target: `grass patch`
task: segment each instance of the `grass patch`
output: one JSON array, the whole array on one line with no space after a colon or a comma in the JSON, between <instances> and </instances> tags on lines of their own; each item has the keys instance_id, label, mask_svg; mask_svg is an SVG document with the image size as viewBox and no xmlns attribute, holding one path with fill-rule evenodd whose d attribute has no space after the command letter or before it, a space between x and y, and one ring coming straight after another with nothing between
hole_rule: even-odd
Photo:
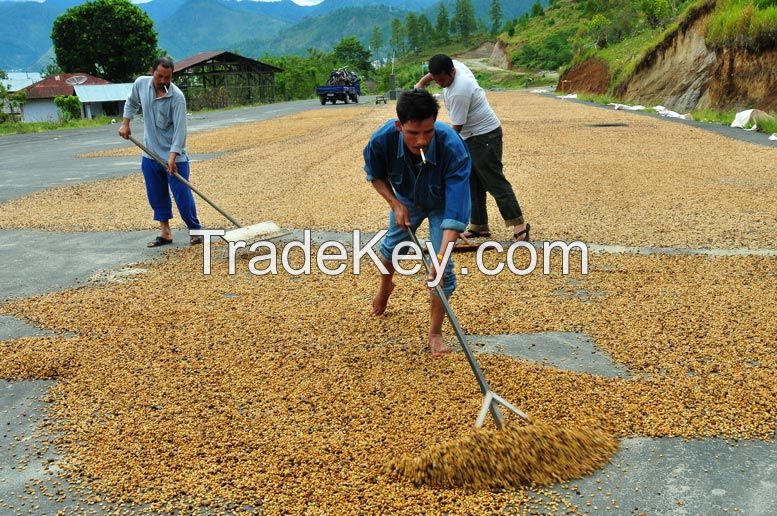
<instances>
[{"instance_id":1,"label":"grass patch","mask_svg":"<svg viewBox=\"0 0 777 516\"><path fill-rule=\"evenodd\" d=\"M614 103L619 103L615 97L605 94L599 95L595 94L583 93L577 93L577 99L598 104L607 105Z\"/></svg>"},{"instance_id":2,"label":"grass patch","mask_svg":"<svg viewBox=\"0 0 777 516\"><path fill-rule=\"evenodd\" d=\"M654 47L662 38L665 33L664 29L657 28L655 29L647 29L633 37L624 40L616 44L607 47L596 52L594 56L606 62L611 75L611 85L619 83L621 79L627 75L633 65L641 59L646 53L645 49Z\"/></svg>"},{"instance_id":3,"label":"grass patch","mask_svg":"<svg viewBox=\"0 0 777 516\"><path fill-rule=\"evenodd\" d=\"M758 125L758 130L768 134L777 133L777 115L770 113L776 118L773 120L762 120Z\"/></svg>"},{"instance_id":4,"label":"grass patch","mask_svg":"<svg viewBox=\"0 0 777 516\"><path fill-rule=\"evenodd\" d=\"M725 111L719 111L708 109L698 109L691 112L691 118L696 121L721 124L722 125L730 125L733 121L737 112L733 110Z\"/></svg>"},{"instance_id":5,"label":"grass patch","mask_svg":"<svg viewBox=\"0 0 777 516\"><path fill-rule=\"evenodd\" d=\"M691 117L693 120L730 126L739 110L732 110L720 111L708 109L700 109L692 112ZM762 119L757 122L758 131L768 134L777 133L777 113L769 113L774 119Z\"/></svg>"},{"instance_id":6,"label":"grass patch","mask_svg":"<svg viewBox=\"0 0 777 516\"><path fill-rule=\"evenodd\" d=\"M66 122L10 122L0 123L0 135L35 133L58 130L93 127L105 125L109 124L112 118L119 118L113 117L102 116L92 119L83 119L73 120Z\"/></svg>"},{"instance_id":7,"label":"grass patch","mask_svg":"<svg viewBox=\"0 0 777 516\"><path fill-rule=\"evenodd\" d=\"M708 44L715 47L734 46L754 51L760 51L777 47L777 0L721 0L717 5L710 18L708 24L706 40Z\"/></svg>"}]
</instances>

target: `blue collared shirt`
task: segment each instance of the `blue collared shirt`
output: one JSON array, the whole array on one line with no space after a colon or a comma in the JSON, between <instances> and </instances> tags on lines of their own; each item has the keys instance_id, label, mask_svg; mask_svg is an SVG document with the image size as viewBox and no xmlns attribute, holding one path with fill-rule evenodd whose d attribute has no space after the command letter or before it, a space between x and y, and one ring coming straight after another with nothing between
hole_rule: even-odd
<instances>
[{"instance_id":1,"label":"blue collared shirt","mask_svg":"<svg viewBox=\"0 0 777 516\"><path fill-rule=\"evenodd\" d=\"M187 135L186 120L186 100L180 89L172 83L168 88L168 92L163 97L156 97L156 93L153 85L151 76L140 76L134 83L130 94L126 101L123 114L124 118L132 119L141 106L143 111L144 133L144 145L167 161L170 152L175 152L179 154L175 161L188 161L185 144Z\"/></svg>"},{"instance_id":2,"label":"blue collared shirt","mask_svg":"<svg viewBox=\"0 0 777 516\"><path fill-rule=\"evenodd\" d=\"M403 134L395 128L395 120L390 120L374 133L364 150L365 169L367 181L382 179L389 182L398 198L408 200L420 208L426 210L444 209L442 229L451 229L461 232L466 229L470 213L470 187L471 159L465 144L457 132L447 125L440 122L435 122L435 133L426 153L426 165L415 165L405 150Z\"/></svg>"}]
</instances>

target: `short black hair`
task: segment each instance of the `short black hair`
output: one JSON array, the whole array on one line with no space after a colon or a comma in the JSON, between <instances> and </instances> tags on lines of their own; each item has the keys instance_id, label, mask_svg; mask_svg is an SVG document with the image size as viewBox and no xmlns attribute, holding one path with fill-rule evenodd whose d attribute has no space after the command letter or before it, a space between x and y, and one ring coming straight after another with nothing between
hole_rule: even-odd
<instances>
[{"instance_id":1,"label":"short black hair","mask_svg":"<svg viewBox=\"0 0 777 516\"><path fill-rule=\"evenodd\" d=\"M396 110L399 121L403 124L408 121L419 122L426 120L431 117L436 121L439 109L439 105L437 101L429 92L424 89L412 89L401 94L396 105Z\"/></svg>"},{"instance_id":2,"label":"short black hair","mask_svg":"<svg viewBox=\"0 0 777 516\"><path fill-rule=\"evenodd\" d=\"M152 71L156 71L159 65L165 68L170 69L174 71L174 63L170 57L165 56L161 56L156 58L152 61L151 68Z\"/></svg>"},{"instance_id":3,"label":"short black hair","mask_svg":"<svg viewBox=\"0 0 777 516\"><path fill-rule=\"evenodd\" d=\"M454 67L452 59L448 56L444 54L438 54L429 59L428 66L429 72L433 75L437 75L443 73L449 73L453 71Z\"/></svg>"}]
</instances>

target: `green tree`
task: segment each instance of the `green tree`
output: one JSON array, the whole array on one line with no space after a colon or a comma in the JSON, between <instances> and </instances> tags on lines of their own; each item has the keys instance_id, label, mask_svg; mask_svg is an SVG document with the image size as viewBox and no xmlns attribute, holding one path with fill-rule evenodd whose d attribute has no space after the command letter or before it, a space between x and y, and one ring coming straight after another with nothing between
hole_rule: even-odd
<instances>
[{"instance_id":1,"label":"green tree","mask_svg":"<svg viewBox=\"0 0 777 516\"><path fill-rule=\"evenodd\" d=\"M367 77L372 67L370 61L370 53L355 36L350 36L342 39L334 48L333 52L335 60L342 66L348 66L357 71L364 77Z\"/></svg>"},{"instance_id":2,"label":"green tree","mask_svg":"<svg viewBox=\"0 0 777 516\"><path fill-rule=\"evenodd\" d=\"M408 44L407 47L409 53L415 53L421 48L418 20L417 15L411 12L407 14L405 22L405 32Z\"/></svg>"},{"instance_id":3,"label":"green tree","mask_svg":"<svg viewBox=\"0 0 777 516\"><path fill-rule=\"evenodd\" d=\"M397 18L393 18L391 25L391 33L390 44L396 53L397 54L402 55L404 52L404 28L402 22Z\"/></svg>"},{"instance_id":4,"label":"green tree","mask_svg":"<svg viewBox=\"0 0 777 516\"><path fill-rule=\"evenodd\" d=\"M496 35L498 33L502 23L502 14L503 16L502 8L500 0L491 0L490 8L489 13L490 19L492 23L491 32L492 35Z\"/></svg>"},{"instance_id":5,"label":"green tree","mask_svg":"<svg viewBox=\"0 0 777 516\"><path fill-rule=\"evenodd\" d=\"M666 23L667 20L672 11L672 7L669 0L640 0L639 5L651 27L655 28Z\"/></svg>"},{"instance_id":6,"label":"green tree","mask_svg":"<svg viewBox=\"0 0 777 516\"><path fill-rule=\"evenodd\" d=\"M446 6L443 2L440 2L439 9L436 20L435 31L435 41L443 44L448 43L449 40L450 22Z\"/></svg>"},{"instance_id":7,"label":"green tree","mask_svg":"<svg viewBox=\"0 0 777 516\"><path fill-rule=\"evenodd\" d=\"M51 60L40 72L42 77L45 78L62 73L62 70L57 63L55 59L51 59Z\"/></svg>"},{"instance_id":8,"label":"green tree","mask_svg":"<svg viewBox=\"0 0 777 516\"><path fill-rule=\"evenodd\" d=\"M456 28L456 31L464 43L468 43L472 34L476 31L476 22L474 8L471 0L456 0L456 7L453 19L453 24Z\"/></svg>"},{"instance_id":9,"label":"green tree","mask_svg":"<svg viewBox=\"0 0 777 516\"><path fill-rule=\"evenodd\" d=\"M9 94L7 87L2 81L8 79L6 72L0 68L0 122L4 121L4 113L2 109L5 105L8 98Z\"/></svg>"},{"instance_id":10,"label":"green tree","mask_svg":"<svg viewBox=\"0 0 777 516\"><path fill-rule=\"evenodd\" d=\"M55 97L54 102L61 114L65 122L66 121L76 119L81 117L81 104L77 96L69 95L59 95Z\"/></svg>"},{"instance_id":11,"label":"green tree","mask_svg":"<svg viewBox=\"0 0 777 516\"><path fill-rule=\"evenodd\" d=\"M308 49L307 54L303 56L290 55L286 56L264 56L260 60L283 69L284 71L275 75L275 90L278 97L284 100L306 99L314 96L316 85L326 85L330 71L343 65L336 62L333 53L322 51L318 49Z\"/></svg>"},{"instance_id":12,"label":"green tree","mask_svg":"<svg viewBox=\"0 0 777 516\"><path fill-rule=\"evenodd\" d=\"M51 34L58 66L63 70L69 72L83 72L99 76L113 82L129 82L137 75L146 71L154 57L158 56L157 37L151 18L138 7L126 0L96 0L69 9L55 20Z\"/></svg>"},{"instance_id":13,"label":"green tree","mask_svg":"<svg viewBox=\"0 0 777 516\"><path fill-rule=\"evenodd\" d=\"M540 1L541 0L536 0L531 9L531 17L535 17L544 15L544 10Z\"/></svg>"},{"instance_id":14,"label":"green tree","mask_svg":"<svg viewBox=\"0 0 777 516\"><path fill-rule=\"evenodd\" d=\"M374 26L370 39L370 49L372 53L372 57L375 59L379 59L379 51L383 45L383 36L379 26Z\"/></svg>"},{"instance_id":15,"label":"green tree","mask_svg":"<svg viewBox=\"0 0 777 516\"><path fill-rule=\"evenodd\" d=\"M597 13L590 21L588 25L588 32L592 37L596 46L599 48L604 48L607 44L607 37L611 23L607 17L600 13Z\"/></svg>"},{"instance_id":16,"label":"green tree","mask_svg":"<svg viewBox=\"0 0 777 516\"><path fill-rule=\"evenodd\" d=\"M418 17L418 28L420 36L419 40L421 48L427 48L433 42L434 38L434 29L426 15L423 14Z\"/></svg>"}]
</instances>

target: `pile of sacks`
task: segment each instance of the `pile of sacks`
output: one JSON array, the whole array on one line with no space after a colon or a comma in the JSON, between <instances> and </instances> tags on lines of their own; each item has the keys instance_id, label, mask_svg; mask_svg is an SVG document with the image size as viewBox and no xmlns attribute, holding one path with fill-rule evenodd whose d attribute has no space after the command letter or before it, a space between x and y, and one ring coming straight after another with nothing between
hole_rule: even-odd
<instances>
[{"instance_id":1,"label":"pile of sacks","mask_svg":"<svg viewBox=\"0 0 777 516\"><path fill-rule=\"evenodd\" d=\"M346 68L334 69L330 74L328 85L333 86L354 86L360 81L357 75Z\"/></svg>"}]
</instances>

